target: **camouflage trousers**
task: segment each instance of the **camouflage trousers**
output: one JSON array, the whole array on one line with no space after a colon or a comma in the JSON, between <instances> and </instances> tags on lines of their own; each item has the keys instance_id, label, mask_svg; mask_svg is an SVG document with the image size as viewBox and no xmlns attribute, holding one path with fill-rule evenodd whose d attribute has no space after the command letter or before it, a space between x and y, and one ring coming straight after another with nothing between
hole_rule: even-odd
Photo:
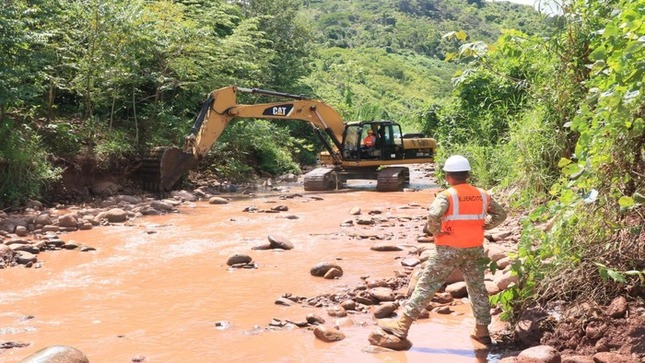
<instances>
[{"instance_id":1,"label":"camouflage trousers","mask_svg":"<svg viewBox=\"0 0 645 363\"><path fill-rule=\"evenodd\" d=\"M491 321L490 308L487 291L484 282L484 272L486 268L486 258L483 247L467 248L457 248L442 246L436 246L436 253L429 258L425 267L410 298L404 306L403 313L414 319L428 306L435 292L441 288L452 271L456 269L460 270L463 274L476 323L480 325L489 325Z\"/></svg>"}]
</instances>

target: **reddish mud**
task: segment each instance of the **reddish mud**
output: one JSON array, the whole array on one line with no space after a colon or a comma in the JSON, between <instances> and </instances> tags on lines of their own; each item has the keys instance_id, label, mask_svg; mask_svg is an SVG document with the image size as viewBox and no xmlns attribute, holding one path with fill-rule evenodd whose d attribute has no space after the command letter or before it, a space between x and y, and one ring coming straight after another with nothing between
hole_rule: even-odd
<instances>
[{"instance_id":1,"label":"reddish mud","mask_svg":"<svg viewBox=\"0 0 645 363\"><path fill-rule=\"evenodd\" d=\"M84 352L91 362L128 362L144 356L146 362L444 362L466 363L495 361L495 357L476 357L473 342L467 337L474 324L469 305L456 306L456 315L435 315L413 325L409 337L414 345L408 352L363 353L369 334L376 329L372 315L359 313L340 319L328 316L325 309L296 304L289 307L274 304L285 292L308 298L362 285L365 276L375 279L394 277L394 270L403 270L397 257L405 256L422 233L423 221L372 226L340 227L343 222L354 219L347 213L354 207L360 207L364 216L371 210L379 209L382 217L423 217L434 194L434 183L415 180L417 191L378 193L373 186L326 193L303 193L296 186L287 194L302 193L294 198L280 199L280 193L251 197L238 197L225 205L211 205L206 202L184 204L180 214L141 218L122 226L103 227L61 235L64 241L74 240L97 248L95 252L58 251L42 252L37 258L44 264L40 269L11 268L0 271L0 336L3 340L30 343L28 347L0 350L0 362L16 362L43 348L53 345L71 345ZM315 338L311 329L302 328L266 329L272 319L303 321L307 313L316 313L332 325L337 322L346 339L332 343L325 343ZM344 275L335 281L309 275L310 268L321 261L334 261L343 267ZM296 247L292 250L284 251L250 249L266 242L271 233L288 237ZM258 269L229 269L225 262L232 253L246 253L254 259ZM383 242L403 246L403 252L378 252L370 250L371 245ZM277 213L251 213L242 211L251 205L266 210L277 205L286 205L289 211ZM371 238L355 238L356 233L375 236ZM231 323L227 328L217 327L220 322Z\"/></svg>"}]
</instances>

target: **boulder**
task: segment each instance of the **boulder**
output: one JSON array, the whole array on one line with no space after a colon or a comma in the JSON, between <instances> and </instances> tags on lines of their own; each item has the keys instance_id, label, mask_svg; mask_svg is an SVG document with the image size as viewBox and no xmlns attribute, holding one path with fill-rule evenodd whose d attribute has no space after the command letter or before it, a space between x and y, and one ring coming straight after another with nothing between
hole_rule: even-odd
<instances>
[{"instance_id":1,"label":"boulder","mask_svg":"<svg viewBox=\"0 0 645 363\"><path fill-rule=\"evenodd\" d=\"M37 257L33 254L29 252L23 251L14 251L15 253L15 261L19 264L25 265L29 265L34 263L37 261Z\"/></svg>"},{"instance_id":2,"label":"boulder","mask_svg":"<svg viewBox=\"0 0 645 363\"><path fill-rule=\"evenodd\" d=\"M230 202L226 199L221 197L219 197L216 196L209 199L209 204L213 204L220 205L227 204Z\"/></svg>"},{"instance_id":3,"label":"boulder","mask_svg":"<svg viewBox=\"0 0 645 363\"><path fill-rule=\"evenodd\" d=\"M17 226L15 230L15 234L20 237L23 237L27 235L28 234L28 230L27 227L23 226Z\"/></svg>"},{"instance_id":4,"label":"boulder","mask_svg":"<svg viewBox=\"0 0 645 363\"><path fill-rule=\"evenodd\" d=\"M175 191L171 192L172 197L180 200L192 202L198 200L197 196L188 191L184 190L179 190L181 191Z\"/></svg>"},{"instance_id":5,"label":"boulder","mask_svg":"<svg viewBox=\"0 0 645 363\"><path fill-rule=\"evenodd\" d=\"M136 204L141 202L141 198L129 195L118 195L114 197L114 199L117 203L124 202L130 204Z\"/></svg>"},{"instance_id":6,"label":"boulder","mask_svg":"<svg viewBox=\"0 0 645 363\"><path fill-rule=\"evenodd\" d=\"M341 340L345 338L344 333L334 328L327 326L323 325L319 325L314 329L314 333L315 337L325 342L333 342Z\"/></svg>"},{"instance_id":7,"label":"boulder","mask_svg":"<svg viewBox=\"0 0 645 363\"><path fill-rule=\"evenodd\" d=\"M345 317L347 316L347 312L342 306L338 305L330 306L327 310L328 315L332 317Z\"/></svg>"},{"instance_id":8,"label":"boulder","mask_svg":"<svg viewBox=\"0 0 645 363\"><path fill-rule=\"evenodd\" d=\"M314 266L310 269L310 273L312 276L321 277L325 276L325 275L330 269L334 268L339 269L341 273L343 272L342 268L338 265L334 263L328 262L320 262Z\"/></svg>"},{"instance_id":9,"label":"boulder","mask_svg":"<svg viewBox=\"0 0 645 363\"><path fill-rule=\"evenodd\" d=\"M170 211L173 209L173 205L164 201L156 200L154 200L150 202L150 206L155 209L161 211Z\"/></svg>"},{"instance_id":10,"label":"boulder","mask_svg":"<svg viewBox=\"0 0 645 363\"><path fill-rule=\"evenodd\" d=\"M510 270L508 270L501 273L503 274L497 275L497 273L493 281L497 286L497 287L500 291L504 290L513 283L517 283L518 279L517 275L513 275Z\"/></svg>"},{"instance_id":11,"label":"boulder","mask_svg":"<svg viewBox=\"0 0 645 363\"><path fill-rule=\"evenodd\" d=\"M596 363L636 363L636 361L629 356L626 356L611 352L598 352L593 357L593 361Z\"/></svg>"},{"instance_id":12,"label":"boulder","mask_svg":"<svg viewBox=\"0 0 645 363\"><path fill-rule=\"evenodd\" d=\"M393 335L388 334L381 329L378 330L370 334L368 338L369 343L372 345L395 350L400 351L404 350L408 350L412 347L412 343L407 339L401 339Z\"/></svg>"},{"instance_id":13,"label":"boulder","mask_svg":"<svg viewBox=\"0 0 645 363\"><path fill-rule=\"evenodd\" d=\"M445 291L451 294L452 297L457 298L462 298L467 296L467 290L466 283L464 282L458 282L451 284L446 287Z\"/></svg>"},{"instance_id":14,"label":"boulder","mask_svg":"<svg viewBox=\"0 0 645 363\"><path fill-rule=\"evenodd\" d=\"M71 227L76 228L78 225L78 220L76 216L76 214L70 213L63 215L58 218L58 223L59 227L66 228Z\"/></svg>"},{"instance_id":15,"label":"boulder","mask_svg":"<svg viewBox=\"0 0 645 363\"><path fill-rule=\"evenodd\" d=\"M89 360L84 353L74 347L61 345L51 346L40 350L22 360L21 363L89 363Z\"/></svg>"},{"instance_id":16,"label":"boulder","mask_svg":"<svg viewBox=\"0 0 645 363\"><path fill-rule=\"evenodd\" d=\"M90 190L93 194L104 197L116 195L121 188L118 184L108 181L101 181L94 184L90 187Z\"/></svg>"},{"instance_id":17,"label":"boulder","mask_svg":"<svg viewBox=\"0 0 645 363\"><path fill-rule=\"evenodd\" d=\"M550 346L544 345L539 345L523 350L517 357L517 363L561 363L561 357L558 351L554 348Z\"/></svg>"},{"instance_id":18,"label":"boulder","mask_svg":"<svg viewBox=\"0 0 645 363\"><path fill-rule=\"evenodd\" d=\"M376 287L378 288L373 288L369 290L369 293L371 297L380 302L387 301L393 301L394 299L394 293L392 289L387 287Z\"/></svg>"},{"instance_id":19,"label":"boulder","mask_svg":"<svg viewBox=\"0 0 645 363\"><path fill-rule=\"evenodd\" d=\"M485 252L488 257L493 261L498 261L507 256L507 253L505 249L501 246L496 244L489 243L485 245Z\"/></svg>"},{"instance_id":20,"label":"boulder","mask_svg":"<svg viewBox=\"0 0 645 363\"><path fill-rule=\"evenodd\" d=\"M613 300L608 308L607 315L608 315L615 319L620 318L624 318L627 312L628 306L626 298L623 296L619 296Z\"/></svg>"},{"instance_id":21,"label":"boulder","mask_svg":"<svg viewBox=\"0 0 645 363\"><path fill-rule=\"evenodd\" d=\"M294 248L293 244L290 240L283 236L273 234L275 235L269 235L268 238L270 244L270 248L276 248L286 250L290 250Z\"/></svg>"},{"instance_id":22,"label":"boulder","mask_svg":"<svg viewBox=\"0 0 645 363\"><path fill-rule=\"evenodd\" d=\"M325 323L325 319L315 314L311 313L310 313L306 315L306 320L309 324L316 325L323 324Z\"/></svg>"},{"instance_id":23,"label":"boulder","mask_svg":"<svg viewBox=\"0 0 645 363\"><path fill-rule=\"evenodd\" d=\"M38 215L35 219L35 224L43 226L52 224L52 220L50 215L45 213Z\"/></svg>"},{"instance_id":24,"label":"boulder","mask_svg":"<svg viewBox=\"0 0 645 363\"><path fill-rule=\"evenodd\" d=\"M594 363L594 362L593 358L587 356L575 355L569 355L567 356L563 355L562 358L561 363Z\"/></svg>"},{"instance_id":25,"label":"boulder","mask_svg":"<svg viewBox=\"0 0 645 363\"><path fill-rule=\"evenodd\" d=\"M11 261L13 257L14 253L12 249L8 246L0 243L0 260L9 261Z\"/></svg>"},{"instance_id":26,"label":"boulder","mask_svg":"<svg viewBox=\"0 0 645 363\"><path fill-rule=\"evenodd\" d=\"M401 247L393 245L385 244L378 244L371 247L370 248L371 250L376 251L388 252L393 251L400 251L404 250Z\"/></svg>"},{"instance_id":27,"label":"boulder","mask_svg":"<svg viewBox=\"0 0 645 363\"><path fill-rule=\"evenodd\" d=\"M326 279L333 279L341 277L343 275L343 271L341 269L334 267L333 267L327 271L323 277Z\"/></svg>"},{"instance_id":28,"label":"boulder","mask_svg":"<svg viewBox=\"0 0 645 363\"><path fill-rule=\"evenodd\" d=\"M239 264L247 264L252 262L252 258L248 255L244 254L234 254L230 256L229 256L227 260L227 266L231 266Z\"/></svg>"},{"instance_id":29,"label":"boulder","mask_svg":"<svg viewBox=\"0 0 645 363\"><path fill-rule=\"evenodd\" d=\"M127 213L123 210L119 208L115 208L108 210L105 214L105 218L111 223L118 223L125 222L127 219Z\"/></svg>"},{"instance_id":30,"label":"boulder","mask_svg":"<svg viewBox=\"0 0 645 363\"><path fill-rule=\"evenodd\" d=\"M379 319L391 317L398 307L398 304L394 302L386 302L379 305L373 309L373 316L377 319Z\"/></svg>"}]
</instances>

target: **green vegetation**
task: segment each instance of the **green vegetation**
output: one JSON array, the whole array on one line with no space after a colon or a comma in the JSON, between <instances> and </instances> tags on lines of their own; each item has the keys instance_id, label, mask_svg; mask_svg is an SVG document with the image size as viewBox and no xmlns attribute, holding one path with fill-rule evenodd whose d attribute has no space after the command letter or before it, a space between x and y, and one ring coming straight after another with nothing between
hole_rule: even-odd
<instances>
[{"instance_id":1,"label":"green vegetation","mask_svg":"<svg viewBox=\"0 0 645 363\"><path fill-rule=\"evenodd\" d=\"M505 316L511 318L535 302L589 300L607 302L620 293L641 297L645 288L643 190L644 186L645 101L642 79L645 69L644 22L645 4L634 0L624 0L608 3L575 2L564 16L562 28L548 38L531 36L518 31L505 31L494 44L476 42L463 44L453 56L469 66L455 77L455 88L450 99L438 107L426 127L435 131L442 144L444 153L460 152L474 159L475 174L480 185L514 188L509 201L518 211L528 213L513 270L520 278L520 283L496 296L493 301L506 307Z\"/></svg>"},{"instance_id":2,"label":"green vegetation","mask_svg":"<svg viewBox=\"0 0 645 363\"><path fill-rule=\"evenodd\" d=\"M528 7L505 4L470 3L458 0L437 4L427 1L344 1L258 0L246 2L189 0L167 1L88 0L75 2L11 0L0 11L0 121L19 131L34 144L17 144L3 154L3 165L14 164L24 154L41 163L45 168L25 169L41 188L25 185L24 190L0 189L0 206L16 205L29 198L42 197L44 189L63 169L78 166L77 160L96 160L93 172L103 173L137 159L155 145L181 145L204 98L211 90L232 84L314 95L333 105L348 120L363 118L392 118L402 123L409 132L421 129L428 105L438 102L451 90L449 79L459 65L440 61L445 51L455 49L459 42L441 39L444 32L463 28L484 39L492 40L503 26L517 26L533 33L545 28L538 15ZM214 150L234 159L215 156L204 167L227 178L248 179L258 172L273 174L295 169L298 162L313 163L321 146L307 127L299 123L265 124L267 135L283 134L266 142L247 142L253 136L227 137ZM256 123L248 120L249 126L235 126L235 132L244 132Z\"/></svg>"},{"instance_id":3,"label":"green vegetation","mask_svg":"<svg viewBox=\"0 0 645 363\"><path fill-rule=\"evenodd\" d=\"M47 189L49 183L57 180L60 170L53 168L47 161L45 152L41 148L39 137L25 125L18 126L10 122L3 122L0 126L0 164L0 188L4 200L21 200L26 195L38 197Z\"/></svg>"},{"instance_id":4,"label":"green vegetation","mask_svg":"<svg viewBox=\"0 0 645 363\"><path fill-rule=\"evenodd\" d=\"M457 49L460 42L444 37L446 33L466 30L473 38L493 42L504 28L513 28L523 30L530 34L543 33L551 27L543 17L529 7L508 3L488 3L477 1L450 0L441 2L412 0L344 1L331 1L311 2L302 12L318 25L315 39L323 46L314 61L312 74L303 80L319 96L337 108L346 118L354 120L362 113L361 108L381 109L373 118L389 118L401 123L406 131L418 131L424 126L423 119L429 106L445 98L452 88L450 80L459 67L453 63L443 62L445 54Z\"/></svg>"},{"instance_id":5,"label":"green vegetation","mask_svg":"<svg viewBox=\"0 0 645 363\"><path fill-rule=\"evenodd\" d=\"M407 55L389 54L382 49L366 48L348 49L330 48L319 51L318 56L314 63L314 72L304 79L311 89L316 90L316 95L332 105L349 120L370 119L392 119L403 124L411 131L420 130L421 125L417 123L419 115L427 105L450 91L449 79L457 69L456 65L411 53Z\"/></svg>"},{"instance_id":6,"label":"green vegetation","mask_svg":"<svg viewBox=\"0 0 645 363\"><path fill-rule=\"evenodd\" d=\"M22 170L26 179L41 182L0 188L0 207L11 206L42 195L47 182L62 171L54 167L62 159L67 161L63 166L75 165L75 159L94 160L98 172L124 166L122 160L136 160L153 145L182 144L202 101L211 90L232 84L289 90L297 86L297 80L309 73L309 58L314 49L310 30L298 12L300 2L293 0L248 2L237 4L221 1L102 1L92 0L75 2L11 0L0 9L0 118L6 133L20 133L29 143L2 143L3 170ZM258 168L267 166L269 172L292 170L290 157L288 162L258 161ZM50 168L19 168L23 156ZM277 146L269 154L281 159L290 154L286 146ZM3 180L3 186L13 182Z\"/></svg>"},{"instance_id":7,"label":"green vegetation","mask_svg":"<svg viewBox=\"0 0 645 363\"><path fill-rule=\"evenodd\" d=\"M214 150L205 162L211 172L231 180L245 181L252 177L255 170L259 170L269 175L279 175L287 173L299 173L300 169L297 163L293 160L292 153L301 153L307 146L301 144L301 141L293 137L285 136L289 134L289 130L285 127L280 127L267 120L257 120L253 122L234 121L226 128L218 141L214 146Z\"/></svg>"}]
</instances>

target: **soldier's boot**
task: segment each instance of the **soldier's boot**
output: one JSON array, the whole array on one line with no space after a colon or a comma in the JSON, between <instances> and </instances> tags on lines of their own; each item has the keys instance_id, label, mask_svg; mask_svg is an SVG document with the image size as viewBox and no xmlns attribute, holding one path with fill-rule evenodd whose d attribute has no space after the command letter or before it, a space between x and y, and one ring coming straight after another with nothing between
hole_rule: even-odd
<instances>
[{"instance_id":1,"label":"soldier's boot","mask_svg":"<svg viewBox=\"0 0 645 363\"><path fill-rule=\"evenodd\" d=\"M476 324L471 336L474 339L485 345L491 345L492 343L487 325L482 325Z\"/></svg>"},{"instance_id":2,"label":"soldier's boot","mask_svg":"<svg viewBox=\"0 0 645 363\"><path fill-rule=\"evenodd\" d=\"M410 327L415 320L405 314L401 314L401 317L397 319L379 319L377 322L379 326L386 332L393 335L397 336L398 338L405 339L407 336Z\"/></svg>"}]
</instances>

